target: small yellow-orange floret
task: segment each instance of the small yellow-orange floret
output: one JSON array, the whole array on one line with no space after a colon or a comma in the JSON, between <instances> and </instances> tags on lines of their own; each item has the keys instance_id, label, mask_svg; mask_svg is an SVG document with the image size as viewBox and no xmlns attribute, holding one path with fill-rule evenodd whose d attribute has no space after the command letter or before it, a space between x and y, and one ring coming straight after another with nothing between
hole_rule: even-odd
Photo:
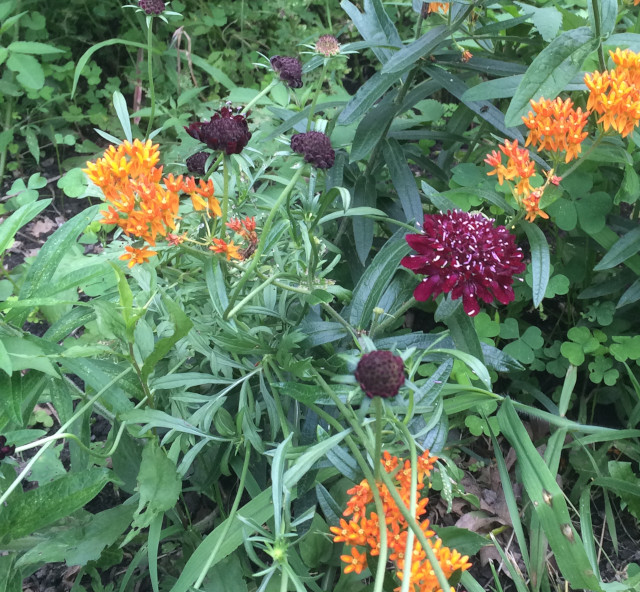
<instances>
[{"instance_id":1,"label":"small yellow-orange floret","mask_svg":"<svg viewBox=\"0 0 640 592\"><path fill-rule=\"evenodd\" d=\"M430 2L428 8L428 13L437 12L441 9L444 14L447 14L449 10L449 3L447 2Z\"/></svg>"},{"instance_id":2,"label":"small yellow-orange floret","mask_svg":"<svg viewBox=\"0 0 640 592\"><path fill-rule=\"evenodd\" d=\"M516 182L515 190L518 195L525 195L531 192L530 178L535 176L535 167L534 162L530 160L529 151L525 148L519 148L517 139L512 142L505 140L503 144L499 145L499 150L507 157L507 161L506 165L502 164L502 155L496 151L494 151L486 157L484 161L495 169L486 174L497 175L500 186L502 185L505 179Z\"/></svg>"},{"instance_id":3,"label":"small yellow-orange floret","mask_svg":"<svg viewBox=\"0 0 640 592\"><path fill-rule=\"evenodd\" d=\"M137 248L126 245L125 248L125 253L118 258L121 260L128 260L128 267L130 268L137 264L141 264L146 262L150 257L156 254L156 252L145 248Z\"/></svg>"}]
</instances>

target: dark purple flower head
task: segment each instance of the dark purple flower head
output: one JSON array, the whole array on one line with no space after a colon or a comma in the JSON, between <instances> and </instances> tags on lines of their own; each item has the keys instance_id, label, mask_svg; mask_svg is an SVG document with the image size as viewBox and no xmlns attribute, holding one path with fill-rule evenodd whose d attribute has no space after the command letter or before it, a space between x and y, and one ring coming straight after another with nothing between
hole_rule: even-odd
<instances>
[{"instance_id":1,"label":"dark purple flower head","mask_svg":"<svg viewBox=\"0 0 640 592\"><path fill-rule=\"evenodd\" d=\"M148 15L158 15L165 11L165 4L163 0L139 0L138 4L141 9Z\"/></svg>"},{"instance_id":2,"label":"dark purple flower head","mask_svg":"<svg viewBox=\"0 0 640 592\"><path fill-rule=\"evenodd\" d=\"M6 445L6 437L1 435L0 436L0 460L3 460L5 457L13 455L15 452L15 445Z\"/></svg>"},{"instance_id":3,"label":"dark purple flower head","mask_svg":"<svg viewBox=\"0 0 640 592\"><path fill-rule=\"evenodd\" d=\"M415 289L414 296L418 301L425 301L431 296L436 297L442 293L451 293L452 300L462 298L465 312L472 317L479 313L478 297L488 304L496 299L504 305L515 299L512 287L513 275L524 272L523 253L515 244L515 237L503 226L493 227L493 221L478 213L472 214L460 211L449 212L424 216L423 234L406 234L407 243L419 254L404 257L401 262L403 266L425 277Z\"/></svg>"},{"instance_id":4,"label":"dark purple flower head","mask_svg":"<svg viewBox=\"0 0 640 592\"><path fill-rule=\"evenodd\" d=\"M292 57L285 57L276 55L269 60L273 69L279 76L281 81L285 83L291 88L302 88L302 65L299 59Z\"/></svg>"},{"instance_id":5,"label":"dark purple flower head","mask_svg":"<svg viewBox=\"0 0 640 592\"><path fill-rule=\"evenodd\" d=\"M381 350L362 355L355 372L355 376L365 394L370 398L376 397L391 398L396 396L405 381L404 364L403 359L389 351Z\"/></svg>"},{"instance_id":6,"label":"dark purple flower head","mask_svg":"<svg viewBox=\"0 0 640 592\"><path fill-rule=\"evenodd\" d=\"M319 37L316 43L315 48L316 52L328 57L339 54L340 52L340 46L336 38L332 35L326 35Z\"/></svg>"},{"instance_id":7,"label":"dark purple flower head","mask_svg":"<svg viewBox=\"0 0 640 592\"><path fill-rule=\"evenodd\" d=\"M230 108L225 106L214 114L209 122L195 122L184 128L186 132L194 138L206 144L210 149L224 151L227 155L234 154L239 154L247 144L251 136L245 116L239 113L239 109L235 114Z\"/></svg>"},{"instance_id":8,"label":"dark purple flower head","mask_svg":"<svg viewBox=\"0 0 640 592\"><path fill-rule=\"evenodd\" d=\"M206 173L205 166L206 162L210 155L210 153L205 151L200 151L186 159L186 165L189 172L199 175L203 175Z\"/></svg>"},{"instance_id":9,"label":"dark purple flower head","mask_svg":"<svg viewBox=\"0 0 640 592\"><path fill-rule=\"evenodd\" d=\"M314 130L306 133L294 134L291 140L291 147L293 151L304 156L305 161L320 169L327 169L333 166L335 158L335 153L331 146L330 138L325 134Z\"/></svg>"}]
</instances>

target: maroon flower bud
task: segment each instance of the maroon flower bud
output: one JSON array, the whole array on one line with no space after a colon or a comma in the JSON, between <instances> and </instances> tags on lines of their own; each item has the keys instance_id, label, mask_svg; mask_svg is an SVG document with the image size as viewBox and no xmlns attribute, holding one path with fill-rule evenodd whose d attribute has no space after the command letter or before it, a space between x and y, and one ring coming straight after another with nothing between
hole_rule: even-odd
<instances>
[{"instance_id":1,"label":"maroon flower bud","mask_svg":"<svg viewBox=\"0 0 640 592\"><path fill-rule=\"evenodd\" d=\"M165 4L163 0L139 0L138 4L141 9L148 15L158 15L165 11Z\"/></svg>"},{"instance_id":2,"label":"maroon flower bud","mask_svg":"<svg viewBox=\"0 0 640 592\"><path fill-rule=\"evenodd\" d=\"M409 234L405 237L408 243L419 254L403 257L401 265L425 277L415 289L414 296L418 301L425 301L431 296L435 298L442 293L451 293L452 300L462 298L465 312L470 316L477 315L480 309L478 298L489 304L494 299L506 305L514 299L514 293L512 288L513 276L524 271L526 266L523 262L523 253L515 244L515 237L503 226L493 227L493 221L480 214L472 214L460 211L449 211L444 213L424 216L423 234Z\"/></svg>"},{"instance_id":3,"label":"maroon flower bud","mask_svg":"<svg viewBox=\"0 0 640 592\"><path fill-rule=\"evenodd\" d=\"M293 151L304 156L305 161L320 169L327 169L333 166L335 159L335 153L331 146L330 139L325 133L314 131L293 135L291 141L291 147Z\"/></svg>"},{"instance_id":4,"label":"maroon flower bud","mask_svg":"<svg viewBox=\"0 0 640 592\"><path fill-rule=\"evenodd\" d=\"M296 58L292 57L274 56L269 60L273 69L279 76L281 81L285 83L291 88L302 88L302 63Z\"/></svg>"},{"instance_id":5,"label":"maroon flower bud","mask_svg":"<svg viewBox=\"0 0 640 592\"><path fill-rule=\"evenodd\" d=\"M225 106L214 114L209 122L195 122L184 128L186 132L194 138L204 143L211 149L223 151L228 155L233 154L239 154L247 144L251 136L245 116L238 112L234 114L230 108Z\"/></svg>"},{"instance_id":6,"label":"maroon flower bud","mask_svg":"<svg viewBox=\"0 0 640 592\"><path fill-rule=\"evenodd\" d=\"M405 381L404 363L401 357L395 356L392 352L381 350L362 355L355 372L355 376L366 395L370 398L376 397L391 398L396 396Z\"/></svg>"},{"instance_id":7,"label":"maroon flower bud","mask_svg":"<svg viewBox=\"0 0 640 592\"><path fill-rule=\"evenodd\" d=\"M5 457L13 455L15 452L15 445L6 445L6 437L0 434L0 460L3 460Z\"/></svg>"},{"instance_id":8,"label":"maroon flower bud","mask_svg":"<svg viewBox=\"0 0 640 592\"><path fill-rule=\"evenodd\" d=\"M317 41L315 47L316 52L328 57L339 54L340 52L340 46L336 38L332 35L322 35Z\"/></svg>"},{"instance_id":9,"label":"maroon flower bud","mask_svg":"<svg viewBox=\"0 0 640 592\"><path fill-rule=\"evenodd\" d=\"M200 151L186 159L186 165L189 172L199 175L204 175L206 172L205 168L206 162L210 155L210 153L205 151Z\"/></svg>"}]
</instances>

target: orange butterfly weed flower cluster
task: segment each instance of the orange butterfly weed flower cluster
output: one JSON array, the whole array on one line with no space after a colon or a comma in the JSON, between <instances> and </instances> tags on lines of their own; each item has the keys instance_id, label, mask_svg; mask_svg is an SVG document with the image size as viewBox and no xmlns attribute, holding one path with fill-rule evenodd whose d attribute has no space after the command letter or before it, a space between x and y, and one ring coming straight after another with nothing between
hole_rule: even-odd
<instances>
[{"instance_id":1,"label":"orange butterfly weed flower cluster","mask_svg":"<svg viewBox=\"0 0 640 592\"><path fill-rule=\"evenodd\" d=\"M554 101L541 98L536 102L532 100L531 104L533 111L529 111L528 115L522 118L529 131L525 146L532 145L538 148L538 152L545 150L556 152L566 152L565 163L569 162L580 154L582 141L587 137L588 133L583 131L588 119L589 111L583 112L581 108L574 109L572 100L568 98L564 101L558 97Z\"/></svg>"},{"instance_id":2,"label":"orange butterfly weed flower cluster","mask_svg":"<svg viewBox=\"0 0 640 592\"><path fill-rule=\"evenodd\" d=\"M170 230L175 230L181 191L190 195L195 210L206 210L208 215L220 216L220 206L214 196L213 180L196 182L195 178L169 175L163 178L163 167L158 165L160 154L158 147L149 140L144 143L137 139L132 142L126 141L116 147L111 145L96 162L88 162L84 171L92 182L101 189L109 206L103 214L102 224L117 224L128 236L142 240L142 246L125 246L125 252L119 259L129 261L128 266L143 263L157 253L146 246L155 246L157 235L167 236Z\"/></svg>"},{"instance_id":3,"label":"orange butterfly weed flower cluster","mask_svg":"<svg viewBox=\"0 0 640 592\"><path fill-rule=\"evenodd\" d=\"M444 14L447 14L449 10L449 2L429 2L427 13L437 12L441 9Z\"/></svg>"},{"instance_id":4,"label":"orange butterfly weed flower cluster","mask_svg":"<svg viewBox=\"0 0 640 592\"><path fill-rule=\"evenodd\" d=\"M517 194L521 196L528 195L532 190L530 182L530 178L535 176L535 167L534 162L530 160L529 151L525 148L519 148L517 139L512 142L505 140L504 143L499 145L500 152L494 151L486 157L484 161L495 169L487 174L490 175L497 175L499 184L502 185L505 179L511 181L516 181L515 190ZM503 153L507 158L506 167L502 162L502 157Z\"/></svg>"},{"instance_id":5,"label":"orange butterfly weed flower cluster","mask_svg":"<svg viewBox=\"0 0 640 592\"><path fill-rule=\"evenodd\" d=\"M535 189L530 185L530 180L535 174L535 164L531 160L527 148L519 148L517 139L512 142L505 140L503 144L499 145L500 152L494 150L483 160L494 169L486 175L497 175L499 184L503 184L505 180L516 182L515 186L512 191L517 204L526 212L525 219L532 223L537 216L548 220L549 216L539 206L542 195L550 183L556 185L560 184L561 178L555 175L553 169L545 172L546 180L543 186ZM507 156L506 165L502 163L502 154Z\"/></svg>"},{"instance_id":6,"label":"orange butterfly weed flower cluster","mask_svg":"<svg viewBox=\"0 0 640 592\"><path fill-rule=\"evenodd\" d=\"M367 556L378 556L380 552L380 516L367 508L373 503L373 493L367 480L347 491L350 496L343 515L350 520L340 519L340 527L330 527L335 543L344 543L349 552L340 558L346 565L343 572L360 574L367 566ZM384 525L387 529L387 543L390 551L389 558L396 565L396 574L401 582L404 576L406 544L409 527L386 486L380 483L377 487L384 509ZM433 550L444 573L448 579L456 570L464 571L471 566L467 556L443 546L441 539L435 539L435 533L429 529L429 520L423 517L426 513L427 497L417 500L415 518ZM442 592L425 551L419 542L414 541L410 572L411 590L418 592ZM401 466L394 477L399 494L406 506L410 505L411 477L412 468L410 461L399 459L385 451L381 461L386 472L391 473ZM417 488L418 492L425 488L425 477L429 476L437 459L426 451L418 458L417 475L418 479Z\"/></svg>"},{"instance_id":7,"label":"orange butterfly weed flower cluster","mask_svg":"<svg viewBox=\"0 0 640 592\"><path fill-rule=\"evenodd\" d=\"M630 134L640 122L640 56L629 49L622 51L618 47L615 52L609 52L615 66L612 70L598 71L585 75L584 81L590 92L587 107L600 115L597 123L602 123L605 131L612 128L624 137Z\"/></svg>"}]
</instances>

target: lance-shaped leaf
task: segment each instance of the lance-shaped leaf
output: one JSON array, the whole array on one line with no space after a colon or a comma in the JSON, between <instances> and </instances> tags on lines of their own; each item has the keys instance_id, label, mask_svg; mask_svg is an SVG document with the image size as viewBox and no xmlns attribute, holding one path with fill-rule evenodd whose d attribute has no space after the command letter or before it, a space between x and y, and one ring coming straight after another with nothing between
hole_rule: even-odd
<instances>
[{"instance_id":1,"label":"lance-shaped leaf","mask_svg":"<svg viewBox=\"0 0 640 592\"><path fill-rule=\"evenodd\" d=\"M596 48L597 44L590 27L582 27L565 32L555 39L537 56L529 67L512 100L505 117L505 125L510 126L521 124L521 117L526 114L532 100L538 100L541 96L553 100L581 69L585 58Z\"/></svg>"}]
</instances>

